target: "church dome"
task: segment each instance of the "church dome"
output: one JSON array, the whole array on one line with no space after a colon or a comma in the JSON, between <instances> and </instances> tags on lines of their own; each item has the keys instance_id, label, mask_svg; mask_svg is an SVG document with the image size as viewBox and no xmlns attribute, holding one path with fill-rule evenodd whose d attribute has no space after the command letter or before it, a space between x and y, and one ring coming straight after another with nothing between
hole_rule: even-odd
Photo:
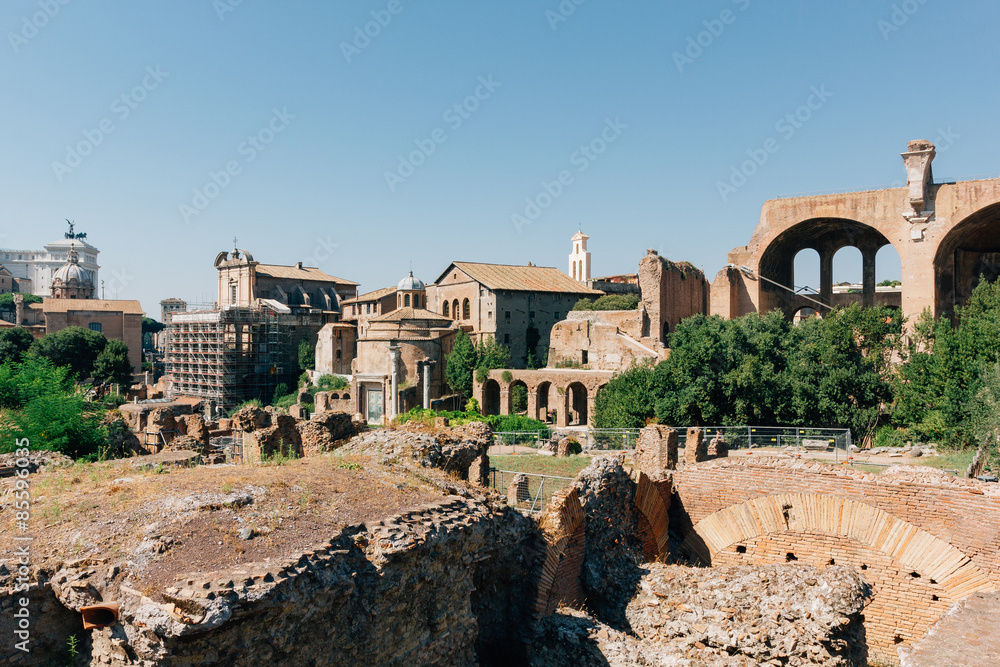
<instances>
[{"instance_id":1,"label":"church dome","mask_svg":"<svg viewBox=\"0 0 1000 667\"><path fill-rule=\"evenodd\" d=\"M52 296L58 298L91 298L93 293L93 285L88 273L80 267L78 254L72 246L67 253L67 262L53 274L52 283Z\"/></svg>"},{"instance_id":2,"label":"church dome","mask_svg":"<svg viewBox=\"0 0 1000 667\"><path fill-rule=\"evenodd\" d=\"M416 291L425 289L425 283L414 277L411 270L406 278L405 276L397 285L397 290L404 291Z\"/></svg>"}]
</instances>

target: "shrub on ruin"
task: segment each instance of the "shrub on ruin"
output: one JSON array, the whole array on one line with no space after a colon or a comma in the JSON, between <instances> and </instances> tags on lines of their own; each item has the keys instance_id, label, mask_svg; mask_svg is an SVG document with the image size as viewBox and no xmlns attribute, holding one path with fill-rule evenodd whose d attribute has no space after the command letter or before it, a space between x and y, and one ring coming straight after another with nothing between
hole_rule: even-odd
<instances>
[{"instance_id":1,"label":"shrub on ruin","mask_svg":"<svg viewBox=\"0 0 1000 667\"><path fill-rule=\"evenodd\" d=\"M583 298L577 301L572 310L577 311L623 311L634 310L638 307L640 299L638 294L610 294L599 297L594 300L587 298Z\"/></svg>"},{"instance_id":2,"label":"shrub on ruin","mask_svg":"<svg viewBox=\"0 0 1000 667\"><path fill-rule=\"evenodd\" d=\"M348 381L343 377L336 375L321 375L317 381L317 391L337 391L347 389L349 385Z\"/></svg>"}]
</instances>

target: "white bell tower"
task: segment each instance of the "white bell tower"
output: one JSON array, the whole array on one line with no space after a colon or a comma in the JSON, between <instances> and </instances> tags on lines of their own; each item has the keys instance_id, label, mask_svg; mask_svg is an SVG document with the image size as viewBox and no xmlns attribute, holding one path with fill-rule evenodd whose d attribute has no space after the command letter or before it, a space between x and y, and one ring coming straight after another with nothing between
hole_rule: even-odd
<instances>
[{"instance_id":1,"label":"white bell tower","mask_svg":"<svg viewBox=\"0 0 1000 667\"><path fill-rule=\"evenodd\" d=\"M579 282L584 283L591 278L591 254L587 249L588 236L579 231L571 238L572 246L572 251L569 256L569 269L568 274L575 280Z\"/></svg>"}]
</instances>

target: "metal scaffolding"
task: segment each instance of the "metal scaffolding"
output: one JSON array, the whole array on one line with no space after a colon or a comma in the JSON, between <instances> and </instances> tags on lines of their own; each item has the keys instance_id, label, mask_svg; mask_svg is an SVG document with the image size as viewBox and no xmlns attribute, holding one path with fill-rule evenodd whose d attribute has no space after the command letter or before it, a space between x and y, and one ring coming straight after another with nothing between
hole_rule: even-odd
<instances>
[{"instance_id":1,"label":"metal scaffolding","mask_svg":"<svg viewBox=\"0 0 1000 667\"><path fill-rule=\"evenodd\" d=\"M165 363L169 392L173 396L191 396L212 400L225 411L244 401L255 398L270 400L278 383L288 383L295 371L289 351L289 325L282 321L281 315L266 306L234 307L221 310L175 313L168 327Z\"/></svg>"}]
</instances>

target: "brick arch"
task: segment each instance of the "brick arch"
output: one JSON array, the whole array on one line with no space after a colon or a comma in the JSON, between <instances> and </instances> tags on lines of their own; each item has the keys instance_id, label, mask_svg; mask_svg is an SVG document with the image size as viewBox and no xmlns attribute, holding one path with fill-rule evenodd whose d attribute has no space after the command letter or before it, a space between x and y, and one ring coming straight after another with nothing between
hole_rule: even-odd
<instances>
[{"instance_id":1,"label":"brick arch","mask_svg":"<svg viewBox=\"0 0 1000 667\"><path fill-rule=\"evenodd\" d=\"M997 589L984 572L956 547L926 531L871 505L854 500L831 495L804 493L791 493L762 496L717 511L701 519L686 536L681 547L686 552L709 562L720 552L738 543L775 533L811 533L846 538L885 555L905 568L938 583L954 601L978 591L992 591Z\"/></svg>"}]
</instances>

